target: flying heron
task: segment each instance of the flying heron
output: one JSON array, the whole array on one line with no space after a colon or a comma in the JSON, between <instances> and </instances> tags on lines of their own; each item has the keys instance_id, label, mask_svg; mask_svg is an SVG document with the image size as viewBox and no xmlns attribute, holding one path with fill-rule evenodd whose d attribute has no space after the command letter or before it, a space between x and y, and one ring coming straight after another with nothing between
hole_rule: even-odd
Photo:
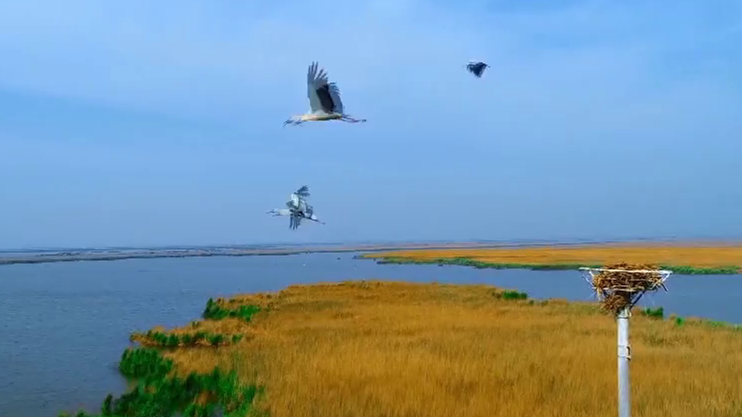
<instances>
[{"instance_id":1,"label":"flying heron","mask_svg":"<svg viewBox=\"0 0 742 417\"><path fill-rule=\"evenodd\" d=\"M304 219L317 222L321 224L325 224L324 222L320 221L314 213L313 206L306 202L305 198L310 196L308 186L305 185L292 194L290 200L286 203L287 207L295 213L299 222Z\"/></svg>"},{"instance_id":2,"label":"flying heron","mask_svg":"<svg viewBox=\"0 0 742 417\"><path fill-rule=\"evenodd\" d=\"M310 104L310 112L302 115L293 116L284 122L284 127L288 124L297 125L309 121L321 121L338 120L350 123L366 122L366 119L356 119L344 113L344 107L340 95L340 91L335 82L329 82L327 75L324 69L318 69L318 63L313 61L308 70L307 77L308 96Z\"/></svg>"},{"instance_id":3,"label":"flying heron","mask_svg":"<svg viewBox=\"0 0 742 417\"><path fill-rule=\"evenodd\" d=\"M294 230L300 226L302 219L304 219L325 225L325 222L321 221L313 212L313 207L307 204L307 209L303 211L294 208L274 209L267 212L266 214L270 214L275 217L280 216L286 216L290 217L289 229Z\"/></svg>"},{"instance_id":4,"label":"flying heron","mask_svg":"<svg viewBox=\"0 0 742 417\"><path fill-rule=\"evenodd\" d=\"M302 219L313 221L322 224L326 224L322 221L320 221L314 213L313 207L306 202L305 198L310 196L308 186L305 185L290 195L290 200L286 202L286 208L269 210L266 214L270 214L275 217L278 216L286 216L290 217L289 228L293 230L297 229L300 226Z\"/></svg>"},{"instance_id":5,"label":"flying heron","mask_svg":"<svg viewBox=\"0 0 742 417\"><path fill-rule=\"evenodd\" d=\"M489 65L483 62L473 62L473 61L466 65L466 69L473 74L478 78L481 78L485 70Z\"/></svg>"}]
</instances>

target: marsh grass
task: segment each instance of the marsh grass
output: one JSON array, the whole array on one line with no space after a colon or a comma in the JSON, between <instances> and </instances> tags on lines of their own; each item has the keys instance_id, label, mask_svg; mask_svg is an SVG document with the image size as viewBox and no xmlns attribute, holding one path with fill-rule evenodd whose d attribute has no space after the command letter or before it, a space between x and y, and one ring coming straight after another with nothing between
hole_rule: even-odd
<instances>
[{"instance_id":1,"label":"marsh grass","mask_svg":"<svg viewBox=\"0 0 742 417\"><path fill-rule=\"evenodd\" d=\"M150 330L146 333L135 332L130 336L130 340L137 342L145 346L162 347L169 348L202 346L209 347L227 346L227 345L239 342L244 336L243 334L231 334L211 333L204 331L199 331L192 333L168 333Z\"/></svg>"},{"instance_id":2,"label":"marsh grass","mask_svg":"<svg viewBox=\"0 0 742 417\"><path fill-rule=\"evenodd\" d=\"M575 270L581 267L599 267L603 265L620 262L656 264L677 274L740 274L739 264L742 260L742 246L699 247L683 246L643 246L633 247L622 245L600 245L580 247L550 247L505 249L501 248L491 249L427 249L381 252L362 255L367 259L374 259L380 264L429 264L466 266L483 269Z\"/></svg>"},{"instance_id":3,"label":"marsh grass","mask_svg":"<svg viewBox=\"0 0 742 417\"><path fill-rule=\"evenodd\" d=\"M173 359L164 357L161 351L152 347L197 351L197 346L227 346L235 344L244 338L244 333L235 332L235 328L248 332L246 325L260 308L250 305L229 309L222 306L210 299L205 313L211 326L204 328L203 322L194 321L184 328L166 332L160 326L145 333L133 333L129 338L145 347L125 349L119 364L119 371L136 385L132 390L117 398L110 394L103 401L100 414L91 414L80 410L75 417L97 417L101 416L122 417L169 417L173 416L196 417L212 417L218 415L226 417L248 416L257 395L263 391L257 384L243 385L238 377L235 368L225 372L218 365L202 371L175 369ZM71 416L62 412L59 417Z\"/></svg>"},{"instance_id":4,"label":"marsh grass","mask_svg":"<svg viewBox=\"0 0 742 417\"><path fill-rule=\"evenodd\" d=\"M125 350L119 365L120 372L129 378L137 381L137 387L117 398L110 394L104 400L99 414L91 414L80 410L75 417L96 417L100 416L123 417L169 417L177 415L188 417L214 417L219 412L226 416L245 416L249 412L255 397L263 390L255 385L242 385L238 379L236 371L224 372L216 366L211 372L200 374L192 371L184 377L170 374L173 369L173 361L162 357L157 350L149 348L139 348ZM71 416L61 412L60 417Z\"/></svg>"},{"instance_id":5,"label":"marsh grass","mask_svg":"<svg viewBox=\"0 0 742 417\"><path fill-rule=\"evenodd\" d=\"M290 287L278 293L261 296L272 300L271 308L251 321L252 341L215 350L179 349L163 353L179 372L207 372L215 367L236 371L240 381L267 387L265 395L255 403L255 412L270 413L270 417L339 416L513 417L552 416L576 417L609 416L616 414L615 320L602 314L596 303L570 303L562 299L528 300L504 297L505 291L484 285L469 286L365 281ZM738 327L687 318L678 326L675 316L668 320L637 314L632 320L632 405L634 414L649 417L739 416L742 412L739 393L742 389L742 333ZM219 321L204 320L199 326L208 331L219 325ZM237 296L240 304L255 296ZM234 326L249 327L244 321L235 320Z\"/></svg>"},{"instance_id":6,"label":"marsh grass","mask_svg":"<svg viewBox=\"0 0 742 417\"><path fill-rule=\"evenodd\" d=\"M202 314L203 319L216 320L221 320L227 318L238 318L243 320L249 322L255 314L262 309L256 305L240 305L236 307L225 307L223 302L216 302L210 297Z\"/></svg>"},{"instance_id":7,"label":"marsh grass","mask_svg":"<svg viewBox=\"0 0 742 417\"><path fill-rule=\"evenodd\" d=\"M119 371L125 376L131 379L145 379L149 378L160 379L169 374L173 367L173 362L169 359L163 358L157 350L143 348L135 349L128 348L124 352L119 363Z\"/></svg>"}]
</instances>

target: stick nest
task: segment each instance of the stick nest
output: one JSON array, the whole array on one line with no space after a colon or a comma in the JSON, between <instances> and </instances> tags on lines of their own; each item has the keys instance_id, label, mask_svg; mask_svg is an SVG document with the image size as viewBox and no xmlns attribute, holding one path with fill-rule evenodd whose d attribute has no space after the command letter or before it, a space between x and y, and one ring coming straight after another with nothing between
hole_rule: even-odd
<instances>
[{"instance_id":1,"label":"stick nest","mask_svg":"<svg viewBox=\"0 0 742 417\"><path fill-rule=\"evenodd\" d=\"M664 288L662 274L649 272L641 273L628 271L637 270L658 271L659 267L652 265L619 263L605 266L604 269L614 269L620 271L602 271L594 275L592 282L593 287L601 301L602 310L616 314L625 307L633 305L636 297L646 291L653 291L660 287Z\"/></svg>"}]
</instances>

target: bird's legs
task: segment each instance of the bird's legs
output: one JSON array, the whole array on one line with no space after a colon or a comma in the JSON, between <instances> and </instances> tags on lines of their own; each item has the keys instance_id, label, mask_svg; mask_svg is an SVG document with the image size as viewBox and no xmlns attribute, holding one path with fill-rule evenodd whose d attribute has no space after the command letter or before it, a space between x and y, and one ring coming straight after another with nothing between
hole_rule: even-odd
<instances>
[{"instance_id":1,"label":"bird's legs","mask_svg":"<svg viewBox=\"0 0 742 417\"><path fill-rule=\"evenodd\" d=\"M365 122L368 120L364 119L356 119L348 115L343 114L340 120L345 122L352 123L358 123Z\"/></svg>"},{"instance_id":2,"label":"bird's legs","mask_svg":"<svg viewBox=\"0 0 742 417\"><path fill-rule=\"evenodd\" d=\"M283 127L284 127L287 125L293 125L295 126L300 125L304 122L300 120L288 120L284 122Z\"/></svg>"}]
</instances>

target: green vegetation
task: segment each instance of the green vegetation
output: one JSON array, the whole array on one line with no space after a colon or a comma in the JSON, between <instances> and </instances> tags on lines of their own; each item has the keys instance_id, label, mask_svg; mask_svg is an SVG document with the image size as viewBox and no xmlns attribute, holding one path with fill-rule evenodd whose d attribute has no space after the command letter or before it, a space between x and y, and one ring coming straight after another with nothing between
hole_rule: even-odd
<instances>
[{"instance_id":1,"label":"green vegetation","mask_svg":"<svg viewBox=\"0 0 742 417\"><path fill-rule=\"evenodd\" d=\"M742 324L737 324L719 321L704 319L692 318L690 319L678 316L672 315L668 318L678 327L697 325L703 326L707 326L712 328L721 329L733 330L742 332Z\"/></svg>"},{"instance_id":2,"label":"green vegetation","mask_svg":"<svg viewBox=\"0 0 742 417\"><path fill-rule=\"evenodd\" d=\"M225 308L217 302L214 302L212 298L210 298L207 303L206 307L202 314L203 319L219 320L230 317L236 318L240 318L248 322L250 321L253 315L260 311L260 307L255 305L242 305L236 308Z\"/></svg>"},{"instance_id":3,"label":"green vegetation","mask_svg":"<svg viewBox=\"0 0 742 417\"><path fill-rule=\"evenodd\" d=\"M664 317L664 311L663 307L659 307L655 309L649 308L645 308L641 313L646 316L653 318L663 319Z\"/></svg>"},{"instance_id":4,"label":"green vegetation","mask_svg":"<svg viewBox=\"0 0 742 417\"><path fill-rule=\"evenodd\" d=\"M122 355L119 365L119 371L125 376L131 379L145 379L149 378L160 379L164 378L172 370L173 366L172 360L163 358L157 350L145 348L139 348L137 349L126 349Z\"/></svg>"},{"instance_id":5,"label":"green vegetation","mask_svg":"<svg viewBox=\"0 0 742 417\"><path fill-rule=\"evenodd\" d=\"M731 330L742 331L742 324L737 324L725 322L706 319L694 318L689 319L672 314L668 318L668 320L674 323L678 327L687 325L708 326L714 328L727 329ZM650 308L646 308L640 311L640 314L652 318L663 320L664 318L664 307L658 307L654 309Z\"/></svg>"},{"instance_id":6,"label":"green vegetation","mask_svg":"<svg viewBox=\"0 0 742 417\"><path fill-rule=\"evenodd\" d=\"M465 266L481 269L519 269L542 270L576 270L582 267L599 268L603 265L593 265L564 263L550 264L516 263L494 263L476 260L464 257L446 258L424 259L393 257L389 257L376 260L377 264L437 264L440 266L446 265ZM710 275L718 275L739 274L740 267L734 266L707 268L688 266L683 266L661 265L660 268L670 270L677 274L690 275L697 275L701 274Z\"/></svg>"},{"instance_id":7,"label":"green vegetation","mask_svg":"<svg viewBox=\"0 0 742 417\"><path fill-rule=\"evenodd\" d=\"M257 394L262 391L259 387L252 385L245 386L240 384L234 371L226 373L217 368L207 374L190 373L185 378L177 376L167 376L172 368L172 361L161 356L157 350L145 348L125 350L119 366L121 372L129 378L138 380L138 385L131 391L115 399L110 393L101 405L101 414L88 414L83 411L77 412L76 417L96 417L100 416L117 417L169 417L180 415L187 417L211 417L220 412L226 417L245 416L250 409ZM70 417L70 414L60 413L59 417Z\"/></svg>"},{"instance_id":8,"label":"green vegetation","mask_svg":"<svg viewBox=\"0 0 742 417\"><path fill-rule=\"evenodd\" d=\"M201 345L219 346L238 342L243 338L242 334L227 335L211 333L199 331L192 334L188 333L184 334L168 334L151 330L146 333L133 333L129 339L133 341L138 341L146 345L170 348L179 347L187 347Z\"/></svg>"},{"instance_id":9,"label":"green vegetation","mask_svg":"<svg viewBox=\"0 0 742 417\"><path fill-rule=\"evenodd\" d=\"M680 266L661 265L660 267L663 269L669 270L676 274L687 275L725 275L738 274L741 268L737 266L714 267L708 268L704 268L679 265Z\"/></svg>"},{"instance_id":10,"label":"green vegetation","mask_svg":"<svg viewBox=\"0 0 742 417\"><path fill-rule=\"evenodd\" d=\"M507 290L503 292L499 292L495 293L495 297L500 298L507 300L524 300L528 298L527 293L513 290Z\"/></svg>"},{"instance_id":11,"label":"green vegetation","mask_svg":"<svg viewBox=\"0 0 742 417\"><path fill-rule=\"evenodd\" d=\"M90 414L80 410L74 417L209 417L220 415L227 417L244 417L249 412L255 398L263 389L253 385L242 385L238 380L236 371L224 372L217 367L210 373L203 374L192 372L185 376L175 374L173 360L163 357L158 348L190 347L201 345L218 346L239 342L244 334L222 334L203 331L176 334L150 330L146 333L133 333L130 339L148 347L124 350L119 365L119 371L128 379L136 382L135 388L117 398L110 394L104 400L99 414ZM252 305L243 305L233 309L223 307L210 298L203 313L204 319L217 320L229 317L239 318L247 322L261 309ZM202 325L198 322L191 322L190 327L195 330ZM60 417L71 417L71 414L61 413Z\"/></svg>"}]
</instances>

